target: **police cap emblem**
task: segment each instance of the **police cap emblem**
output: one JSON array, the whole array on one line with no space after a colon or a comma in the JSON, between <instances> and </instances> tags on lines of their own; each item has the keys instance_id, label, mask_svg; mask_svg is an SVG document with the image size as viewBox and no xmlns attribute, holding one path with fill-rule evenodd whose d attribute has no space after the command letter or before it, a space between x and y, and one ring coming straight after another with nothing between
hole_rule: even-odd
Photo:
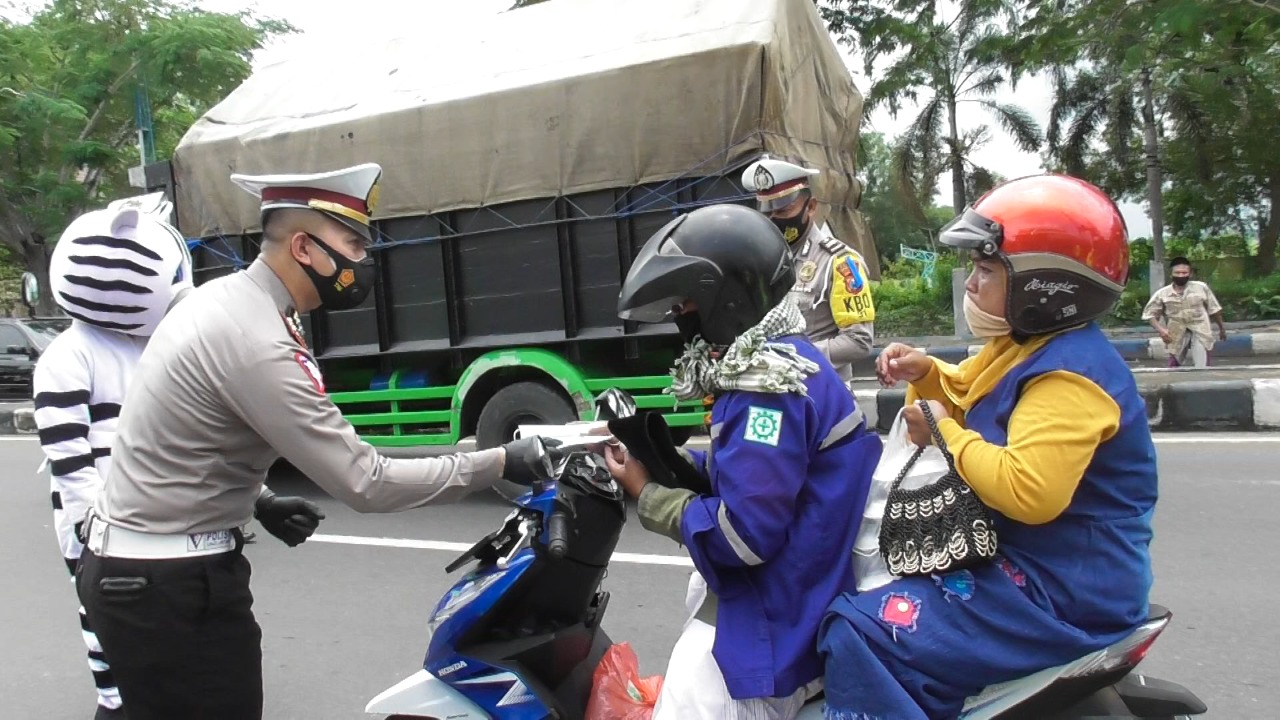
<instances>
[{"instance_id":1,"label":"police cap emblem","mask_svg":"<svg viewBox=\"0 0 1280 720\"><path fill-rule=\"evenodd\" d=\"M763 191L773 187L775 185L775 181L772 175L763 163L758 164L754 173L753 179L757 192Z\"/></svg>"}]
</instances>

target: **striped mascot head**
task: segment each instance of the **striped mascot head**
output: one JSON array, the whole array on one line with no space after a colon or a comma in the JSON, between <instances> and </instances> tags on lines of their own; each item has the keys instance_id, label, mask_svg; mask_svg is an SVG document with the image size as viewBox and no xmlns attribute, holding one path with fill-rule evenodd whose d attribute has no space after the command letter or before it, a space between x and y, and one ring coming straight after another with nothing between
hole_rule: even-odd
<instances>
[{"instance_id":1,"label":"striped mascot head","mask_svg":"<svg viewBox=\"0 0 1280 720\"><path fill-rule=\"evenodd\" d=\"M170 207L160 194L116 202L106 209L84 213L68 226L55 246L50 263L50 283L55 300L66 313L77 320L103 329L141 336L152 335L178 292L192 284L191 257L185 241L179 232L164 220Z\"/></svg>"}]
</instances>

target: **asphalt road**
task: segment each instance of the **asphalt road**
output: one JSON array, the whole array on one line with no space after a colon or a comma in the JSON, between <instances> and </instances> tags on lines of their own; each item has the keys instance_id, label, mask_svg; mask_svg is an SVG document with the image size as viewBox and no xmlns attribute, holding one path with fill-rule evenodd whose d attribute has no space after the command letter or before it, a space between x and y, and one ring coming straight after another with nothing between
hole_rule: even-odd
<instances>
[{"instance_id":1,"label":"asphalt road","mask_svg":"<svg viewBox=\"0 0 1280 720\"><path fill-rule=\"evenodd\" d=\"M357 720L369 698L419 668L426 646L426 614L450 583L442 568L456 554L439 543L470 543L494 527L507 510L497 496L486 493L459 504L386 516L363 516L346 509L301 480L273 480L276 491L319 496L328 516L316 539L294 550L263 534L247 551L253 562L257 614L264 631L266 717L275 720ZM1156 519L1154 600L1174 610L1174 620L1143 666L1145 672L1190 686L1210 705L1210 718L1280 718L1280 627L1274 611L1280 575L1270 561L1280 543L1280 474L1275 471L1280 435L1163 435L1159 446L1163 492ZM74 592L58 554L51 525L46 478L34 475L42 455L33 439L0 440L0 466L7 470L0 497L0 717L16 720L88 720L95 702L78 629ZM614 596L605 624L613 639L633 643L646 673L661 673L680 626L688 559L673 542L644 532L632 516L618 550L635 555L612 565L606 584ZM356 544L371 538L407 539L417 548Z\"/></svg>"}]
</instances>

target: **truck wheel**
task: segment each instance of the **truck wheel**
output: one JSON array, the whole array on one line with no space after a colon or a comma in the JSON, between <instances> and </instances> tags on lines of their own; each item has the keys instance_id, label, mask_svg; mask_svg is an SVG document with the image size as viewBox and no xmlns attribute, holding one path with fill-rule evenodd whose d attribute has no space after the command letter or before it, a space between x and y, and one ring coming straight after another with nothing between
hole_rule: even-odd
<instances>
[{"instance_id":1,"label":"truck wheel","mask_svg":"<svg viewBox=\"0 0 1280 720\"><path fill-rule=\"evenodd\" d=\"M518 426L528 424L562 424L578 419L570 402L557 392L539 383L533 382L519 382L499 390L485 405L478 419L476 437L476 448L485 449L497 447L511 440ZM526 487L500 479L493 488L507 499L513 499L529 491Z\"/></svg>"}]
</instances>

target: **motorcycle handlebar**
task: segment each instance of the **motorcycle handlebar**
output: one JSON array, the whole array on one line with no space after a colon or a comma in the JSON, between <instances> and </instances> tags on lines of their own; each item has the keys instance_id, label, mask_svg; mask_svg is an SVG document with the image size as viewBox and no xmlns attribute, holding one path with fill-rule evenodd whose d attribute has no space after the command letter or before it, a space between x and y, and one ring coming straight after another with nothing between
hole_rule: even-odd
<instances>
[{"instance_id":1,"label":"motorcycle handlebar","mask_svg":"<svg viewBox=\"0 0 1280 720\"><path fill-rule=\"evenodd\" d=\"M566 516L562 510L556 510L551 515L548 522L548 529L549 537L547 547L551 557L558 559L563 557L567 550L569 534Z\"/></svg>"}]
</instances>

